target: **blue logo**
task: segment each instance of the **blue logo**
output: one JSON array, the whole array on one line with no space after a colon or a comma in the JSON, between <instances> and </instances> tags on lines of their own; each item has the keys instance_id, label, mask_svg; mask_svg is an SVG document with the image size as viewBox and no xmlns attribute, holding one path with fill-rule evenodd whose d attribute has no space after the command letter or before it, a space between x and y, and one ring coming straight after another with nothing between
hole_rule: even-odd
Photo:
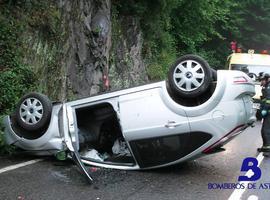
<instances>
[{"instance_id":1,"label":"blue logo","mask_svg":"<svg viewBox=\"0 0 270 200\"><path fill-rule=\"evenodd\" d=\"M244 176L240 176L238 177L238 181L255 181L260 179L261 175L261 170L258 166L258 160L256 158L250 157L248 157L243 160L243 161L241 169L242 172L246 172L246 175Z\"/></svg>"}]
</instances>

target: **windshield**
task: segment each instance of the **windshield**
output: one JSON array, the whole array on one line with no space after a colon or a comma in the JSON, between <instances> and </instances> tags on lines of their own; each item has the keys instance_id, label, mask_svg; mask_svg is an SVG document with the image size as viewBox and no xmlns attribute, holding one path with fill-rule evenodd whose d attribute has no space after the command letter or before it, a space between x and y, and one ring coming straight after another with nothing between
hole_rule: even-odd
<instances>
[{"instance_id":1,"label":"windshield","mask_svg":"<svg viewBox=\"0 0 270 200\"><path fill-rule=\"evenodd\" d=\"M254 75L254 73L257 79L259 77L259 73L261 72L268 73L270 74L270 65L256 65L240 64L231 64L231 69L234 70L239 70L244 72L248 74Z\"/></svg>"}]
</instances>

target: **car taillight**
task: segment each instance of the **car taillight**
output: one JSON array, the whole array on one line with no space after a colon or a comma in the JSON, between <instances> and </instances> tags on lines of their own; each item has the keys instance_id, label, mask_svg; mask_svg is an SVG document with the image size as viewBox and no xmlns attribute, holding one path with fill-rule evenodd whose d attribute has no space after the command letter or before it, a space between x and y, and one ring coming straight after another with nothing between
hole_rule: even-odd
<instances>
[{"instance_id":1,"label":"car taillight","mask_svg":"<svg viewBox=\"0 0 270 200\"><path fill-rule=\"evenodd\" d=\"M233 82L234 83L239 84L244 83L248 83L248 80L243 76L237 76L239 77L234 77Z\"/></svg>"}]
</instances>

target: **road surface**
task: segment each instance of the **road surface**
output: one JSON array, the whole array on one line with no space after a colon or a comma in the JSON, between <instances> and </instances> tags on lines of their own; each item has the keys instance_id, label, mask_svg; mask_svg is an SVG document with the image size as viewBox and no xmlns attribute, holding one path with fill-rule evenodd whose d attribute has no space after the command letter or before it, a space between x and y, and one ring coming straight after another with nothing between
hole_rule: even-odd
<instances>
[{"instance_id":1,"label":"road surface","mask_svg":"<svg viewBox=\"0 0 270 200\"><path fill-rule=\"evenodd\" d=\"M231 142L225 146L226 151L220 153L209 155L205 157L179 165L155 170L141 171L127 171L104 169L89 168L95 181L92 185L87 184L84 178L72 162L63 162L57 161L53 158L45 158L26 165L13 169L8 168L19 163L23 163L37 158L20 155L9 157L0 157L0 199L6 200L10 200L18 199L22 200L35 199L53 200L58 199L92 199L97 200L116 199L131 200L168 199L172 200L177 199L199 199L203 200L230 199L236 199L230 195L240 192L233 189L208 189L209 184L238 183L238 175L245 175L240 170L244 158L249 157L257 158L258 154L256 149L261 146L261 138L260 133L261 123L257 122L255 128L249 128ZM270 189L261 189L260 188L243 190L241 195L242 199L270 199ZM270 158L262 158L260 165L262 176L256 183L258 188L260 183L270 183ZM6 171L1 172L1 169L11 169Z\"/></svg>"}]
</instances>

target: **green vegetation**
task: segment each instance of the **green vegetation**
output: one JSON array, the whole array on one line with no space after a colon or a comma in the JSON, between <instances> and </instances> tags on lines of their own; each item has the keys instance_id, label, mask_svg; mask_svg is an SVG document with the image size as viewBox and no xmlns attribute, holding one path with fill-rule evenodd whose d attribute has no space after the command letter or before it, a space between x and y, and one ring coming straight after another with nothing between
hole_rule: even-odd
<instances>
[{"instance_id":1,"label":"green vegetation","mask_svg":"<svg viewBox=\"0 0 270 200\"><path fill-rule=\"evenodd\" d=\"M171 35L172 25L171 14L173 9L178 5L180 1L176 0L155 0L157 1L149 0L141 0L137 1L129 0L127 1L123 0L119 0L113 4L116 8L120 16L130 15L136 17L140 22L141 27L144 35L144 41L143 54L145 62L148 67L147 68L150 79L160 79L165 78L168 67L175 60L177 55L175 45L175 40L172 34Z\"/></svg>"},{"instance_id":2,"label":"green vegetation","mask_svg":"<svg viewBox=\"0 0 270 200\"><path fill-rule=\"evenodd\" d=\"M2 123L3 115L7 114L14 106L20 97L26 92L30 90L32 86L35 81L35 76L32 71L30 67L24 65L21 59L22 52L20 47L22 46L21 41L18 40L18 35L20 31L24 28L17 24L15 20L11 17L10 13L6 9L5 11L1 10L2 15L0 15L0 79L0 119ZM3 142L3 128L0 124L0 153L6 152L10 152L12 148L1 148L5 146Z\"/></svg>"},{"instance_id":3,"label":"green vegetation","mask_svg":"<svg viewBox=\"0 0 270 200\"><path fill-rule=\"evenodd\" d=\"M144 55L148 68L150 78L155 79L165 78L169 65L178 56L190 53L198 54L205 58L213 68L224 68L226 58L230 53L230 42L235 39L245 50L252 48L256 50L269 49L267 45L270 40L270 35L268 31L270 27L270 16L269 12L270 6L269 2L264 0L235 1L231 0L224 1L218 0L195 0L191 1L187 0L141 0L137 1L133 0L120 0L113 1L121 15L133 15L140 19L145 41L144 42Z\"/></svg>"},{"instance_id":4,"label":"green vegetation","mask_svg":"<svg viewBox=\"0 0 270 200\"><path fill-rule=\"evenodd\" d=\"M237 18L236 23L237 27L239 27L237 34L234 35L235 39L239 41L243 46L245 48L251 48L259 50L265 49L269 49L270 36L269 32L270 26L270 11L269 13L270 6L270 2L266 0L250 0L246 1L240 1L241 3L238 8L235 12L235 18Z\"/></svg>"},{"instance_id":5,"label":"green vegetation","mask_svg":"<svg viewBox=\"0 0 270 200\"><path fill-rule=\"evenodd\" d=\"M59 12L50 4L54 1L42 3L38 1L9 0L0 2L0 89L0 153L11 153L14 148L5 146L4 142L2 121L4 115L14 111L17 102L23 95L31 91L44 91L43 87L39 86L43 84L38 84L38 80L42 79L42 73L36 68L31 67L30 63L38 57L39 61L44 58L44 54L39 56L37 55L42 54L40 46L37 48L39 52L34 53L32 49L28 48L29 42L34 42L25 40L25 38L29 37L36 32L44 34L39 36L41 41L50 41L56 46L61 42L59 30L59 24L55 23L59 21ZM57 64L54 58L55 56L51 54L44 59L50 59L50 67L52 68ZM49 51L55 54L60 54L60 51ZM26 60L26 54L29 54L30 61ZM51 69L55 74L58 70ZM46 72L50 73L49 68ZM45 30L43 31L35 31L37 30Z\"/></svg>"}]
</instances>

